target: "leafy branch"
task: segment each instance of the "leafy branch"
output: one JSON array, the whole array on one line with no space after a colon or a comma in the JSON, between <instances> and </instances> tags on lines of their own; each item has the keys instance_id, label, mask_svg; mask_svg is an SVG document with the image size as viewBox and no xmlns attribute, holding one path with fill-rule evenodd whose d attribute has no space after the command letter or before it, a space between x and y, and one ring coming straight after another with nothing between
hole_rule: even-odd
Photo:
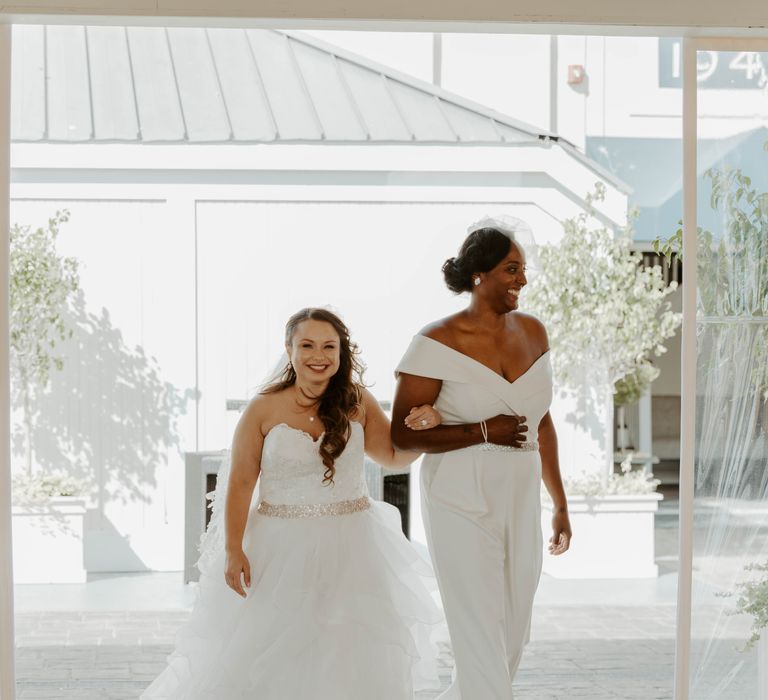
<instances>
[{"instance_id":1,"label":"leafy branch","mask_svg":"<svg viewBox=\"0 0 768 700\"><path fill-rule=\"evenodd\" d=\"M586 381L605 381L605 376L613 384L625 380L625 385L613 388L624 393L642 391L658 373L651 363L651 357L667 352L663 343L674 334L681 321L680 314L673 312L666 297L674 291L676 284L665 285L660 266L644 267L641 255L631 249L631 225L617 235L612 230L591 225L593 218L592 203L604 199L606 189L598 183L594 193L587 198L590 209L564 222L564 235L559 244L542 246L539 252L542 273L533 281L527 303L548 328L553 354L553 366L556 379L562 385L578 387Z\"/></svg>"},{"instance_id":2,"label":"leafy branch","mask_svg":"<svg viewBox=\"0 0 768 700\"><path fill-rule=\"evenodd\" d=\"M697 259L699 273L699 312L705 316L768 316L768 193L759 193L753 185L751 178L737 168L708 169L704 176L711 181L710 205L713 210L721 212L723 234L718 236L701 227L697 227ZM677 230L665 242L658 238L653 243L655 251L668 257L674 252L682 259L683 223L679 220Z\"/></svg>"},{"instance_id":3,"label":"leafy branch","mask_svg":"<svg viewBox=\"0 0 768 700\"><path fill-rule=\"evenodd\" d=\"M735 319L763 322L755 330L763 339L755 341L758 354L754 363L753 382L768 402L768 193L759 193L748 176L739 169L730 167L722 169L708 169L704 176L711 182L710 207L721 214L721 233L717 235L698 226L696 244L698 279L697 297L698 316L702 322ZM655 239L654 250L668 257L674 252L681 258L683 237L682 222L678 222L678 229L665 241Z\"/></svg>"},{"instance_id":4,"label":"leafy branch","mask_svg":"<svg viewBox=\"0 0 768 700\"><path fill-rule=\"evenodd\" d=\"M62 369L65 358L57 350L58 343L72 336L72 329L67 326L63 313L71 304L79 287L78 262L73 258L60 255L55 247L61 226L69 220L68 211L57 211L44 227L35 228L14 224L10 230L10 350L13 394L16 404L20 404L23 410L25 432L26 470L29 477L32 472L33 399L47 386L52 368Z\"/></svg>"},{"instance_id":5,"label":"leafy branch","mask_svg":"<svg viewBox=\"0 0 768 700\"><path fill-rule=\"evenodd\" d=\"M746 651L753 647L756 642L760 640L762 631L768 626L768 561L761 564L755 563L745 566L745 571L766 572L762 578L755 578L738 583L735 592L738 597L735 608L729 614L744 614L752 616L752 624L751 635L742 651ZM724 596L730 596L734 593L728 593Z\"/></svg>"}]
</instances>

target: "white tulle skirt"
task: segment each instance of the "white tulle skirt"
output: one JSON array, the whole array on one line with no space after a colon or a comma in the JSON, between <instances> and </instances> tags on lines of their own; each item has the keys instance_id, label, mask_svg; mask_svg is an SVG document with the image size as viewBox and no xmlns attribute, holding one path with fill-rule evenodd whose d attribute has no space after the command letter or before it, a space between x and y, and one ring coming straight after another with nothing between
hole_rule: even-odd
<instances>
[{"instance_id":1,"label":"white tulle skirt","mask_svg":"<svg viewBox=\"0 0 768 700\"><path fill-rule=\"evenodd\" d=\"M224 553L200 580L198 598L189 621L181 630L167 668L141 696L142 700L385 700L412 700L415 690L438 686L431 632L443 619L429 592L435 588L432 570L401 533L399 512L388 504L374 502L370 509L350 515L293 519L264 516L254 511L250 514L243 547L251 565L252 583L244 600L224 584Z\"/></svg>"}]
</instances>

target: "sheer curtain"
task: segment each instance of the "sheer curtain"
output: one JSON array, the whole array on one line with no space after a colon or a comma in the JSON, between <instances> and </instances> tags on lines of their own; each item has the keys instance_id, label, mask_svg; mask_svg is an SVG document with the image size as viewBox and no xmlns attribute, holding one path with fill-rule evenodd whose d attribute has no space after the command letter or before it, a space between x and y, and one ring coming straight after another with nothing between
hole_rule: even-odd
<instances>
[{"instance_id":1,"label":"sheer curtain","mask_svg":"<svg viewBox=\"0 0 768 700\"><path fill-rule=\"evenodd\" d=\"M768 697L760 687L768 659L766 639L751 647L747 643L752 633L753 616L739 611L744 583L767 577L768 573L746 568L768 562L768 263L768 155L762 147L748 151L733 147L732 139L700 144L699 159L712 165L699 181L698 318L697 448L695 474L691 697L697 700L748 700ZM768 112L768 99L763 91L763 113ZM768 67L768 54L759 57ZM758 125L757 135L766 128Z\"/></svg>"},{"instance_id":2,"label":"sheer curtain","mask_svg":"<svg viewBox=\"0 0 768 700\"><path fill-rule=\"evenodd\" d=\"M755 377L765 370L766 324L736 319L725 322L701 319L699 342L698 452L696 466L693 614L693 657L692 698L718 700L747 700L760 697L757 690L761 645L745 650L752 621L748 615L736 614L739 584L754 577L745 567L768 560L768 470L766 466L766 406L760 388L756 386Z\"/></svg>"}]
</instances>

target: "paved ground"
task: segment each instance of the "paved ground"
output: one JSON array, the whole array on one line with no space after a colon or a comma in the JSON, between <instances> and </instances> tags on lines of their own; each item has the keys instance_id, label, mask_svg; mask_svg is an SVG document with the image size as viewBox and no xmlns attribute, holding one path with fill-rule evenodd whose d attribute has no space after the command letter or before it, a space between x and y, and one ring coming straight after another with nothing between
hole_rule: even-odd
<instances>
[{"instance_id":1,"label":"paved ground","mask_svg":"<svg viewBox=\"0 0 768 700\"><path fill-rule=\"evenodd\" d=\"M673 694L677 536L674 512L657 518L657 560L661 573L657 579L616 581L580 580L560 581L544 576L536 596L532 637L516 680L516 700L569 700L574 697L595 700L670 700ZM56 700L134 700L164 666L178 628L187 620L195 588L182 585L179 573L162 574L134 574L94 577L85 585L17 586L16 597L18 698ZM739 649L747 631L736 624L723 646L702 650L714 677L698 681L704 691L691 696L709 700L753 700L756 654L743 654ZM696 624L703 629L722 622L722 598L710 606L696 610ZM447 685L453 663L447 641L441 644L442 681ZM738 676L723 692L715 685L736 668ZM418 695L419 700L433 700L437 691Z\"/></svg>"},{"instance_id":2,"label":"paved ground","mask_svg":"<svg viewBox=\"0 0 768 700\"><path fill-rule=\"evenodd\" d=\"M671 697L674 641L673 637L674 611L666 607L626 609L589 606L569 607L556 611L537 609L535 633L537 637L529 646L517 679L518 697L522 700L549 700L569 698L652 700ZM20 613L17 620L17 667L19 699L42 698L53 700L135 700L141 691L162 668L172 646L175 632L188 616L186 611L101 613L60 612ZM452 661L447 644L441 644L441 660L444 685L448 682ZM419 700L435 698L437 693L419 693ZM562 639L564 627L568 629L568 639Z\"/></svg>"},{"instance_id":3,"label":"paved ground","mask_svg":"<svg viewBox=\"0 0 768 700\"><path fill-rule=\"evenodd\" d=\"M579 698L594 700L668 700L672 698L674 648L674 608L667 606L562 606L556 609L536 606L533 635L516 680L516 700L561 700ZM20 613L17 620L17 668L19 700L34 698L50 700L134 700L163 668L177 629L188 617L187 611L137 612L101 612L66 612ZM742 655L735 640L718 651L712 685L721 680L723 669L738 669L738 678L723 691L696 693L695 697L723 700L753 700L756 654ZM447 685L452 664L449 646L442 642L440 662L443 686ZM418 700L433 700L438 692L419 693ZM702 679L698 685L706 690L710 680Z\"/></svg>"}]
</instances>

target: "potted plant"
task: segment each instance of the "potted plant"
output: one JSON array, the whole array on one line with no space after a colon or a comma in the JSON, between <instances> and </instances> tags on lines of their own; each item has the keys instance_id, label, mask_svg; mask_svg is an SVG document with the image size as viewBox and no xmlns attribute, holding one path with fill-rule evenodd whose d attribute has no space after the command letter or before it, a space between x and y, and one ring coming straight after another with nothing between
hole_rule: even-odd
<instances>
[{"instance_id":1,"label":"potted plant","mask_svg":"<svg viewBox=\"0 0 768 700\"><path fill-rule=\"evenodd\" d=\"M564 479L564 485L568 496L570 519L576 537L572 545L574 556L546 557L544 572L559 578L654 578L658 573L655 557L654 520L661 494L655 492L660 481L641 469L632 469L630 451L621 465L621 473L611 473L607 479L593 470L586 470ZM542 489L542 526L546 532L553 514L552 505L546 492Z\"/></svg>"},{"instance_id":2,"label":"potted plant","mask_svg":"<svg viewBox=\"0 0 768 700\"><path fill-rule=\"evenodd\" d=\"M654 491L658 482L650 475L632 472L628 456L621 475L614 475L612 435L615 395L622 406L645 389L657 374L650 360L666 351L664 344L675 332L681 320L666 298L677 285L666 286L659 267L645 268L640 255L631 249L631 226L617 233L595 224L594 212L585 212L564 222L564 234L559 244L542 246L538 252L541 270L528 291L528 307L543 321L549 333L555 386L561 391L568 391L575 407L566 419L600 434L599 448L579 472L566 468L564 475L575 537L568 557L545 557L544 572L565 577L650 577L658 574L654 558L654 514L661 496ZM548 528L552 513L545 498L543 505L544 527ZM605 190L599 184L588 202L602 201Z\"/></svg>"},{"instance_id":3,"label":"potted plant","mask_svg":"<svg viewBox=\"0 0 768 700\"><path fill-rule=\"evenodd\" d=\"M59 473L46 472L35 464L33 440L37 402L42 400L52 368L61 369L65 359L58 344L72 335L72 329L68 328L63 313L72 302L79 287L77 260L58 254L56 241L61 225L68 220L68 212L57 212L43 228L15 225L10 229L10 354L12 407L20 418L20 442L23 446L23 464L15 464L13 469L12 512L14 559L14 578L18 583L71 582L86 580L83 565L83 526L86 484L73 478L63 466Z\"/></svg>"},{"instance_id":4,"label":"potted plant","mask_svg":"<svg viewBox=\"0 0 768 700\"><path fill-rule=\"evenodd\" d=\"M12 512L14 559L14 582L19 583L76 583L86 581L83 552L83 537L86 503L83 499L86 483L64 474L36 473L30 475L23 473L15 475L12 484Z\"/></svg>"}]
</instances>

